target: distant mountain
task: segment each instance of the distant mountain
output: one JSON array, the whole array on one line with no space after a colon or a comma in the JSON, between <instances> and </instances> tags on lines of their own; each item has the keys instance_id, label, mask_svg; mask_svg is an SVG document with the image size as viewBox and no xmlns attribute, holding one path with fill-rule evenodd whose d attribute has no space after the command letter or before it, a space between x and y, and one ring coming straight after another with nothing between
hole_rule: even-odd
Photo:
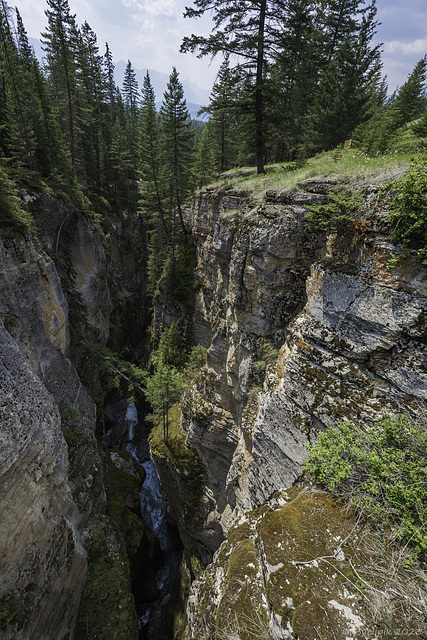
<instances>
[{"instance_id":1,"label":"distant mountain","mask_svg":"<svg viewBox=\"0 0 427 640\"><path fill-rule=\"evenodd\" d=\"M209 104L209 92L200 88L194 83L185 79L181 79L184 91L184 94L191 117L194 118L201 107ZM160 105L169 79L168 75L154 70L148 69L152 85L159 105ZM115 74L117 86L121 87L123 82L126 65L124 61L121 60L115 64ZM143 82L147 69L134 69L140 90L142 88Z\"/></svg>"},{"instance_id":2,"label":"distant mountain","mask_svg":"<svg viewBox=\"0 0 427 640\"><path fill-rule=\"evenodd\" d=\"M41 62L42 59L44 55L42 48L41 42L37 39L30 37L28 39L30 44L34 49L37 59Z\"/></svg>"},{"instance_id":3,"label":"distant mountain","mask_svg":"<svg viewBox=\"0 0 427 640\"><path fill-rule=\"evenodd\" d=\"M208 105L209 101L209 91L203 89L193 82L186 79L181 79L184 90L184 94L191 117L196 120L198 112L202 106ZM148 69L150 76L151 82L155 92L157 103L159 109L166 89L169 76L156 70ZM121 60L115 63L115 76L116 86L122 87L126 65L125 61ZM30 43L34 48L37 59L41 61L44 55L41 43L38 39L33 38L29 38ZM144 78L148 68L142 69L134 69L140 90L142 87ZM204 119L207 116L197 118Z\"/></svg>"}]
</instances>

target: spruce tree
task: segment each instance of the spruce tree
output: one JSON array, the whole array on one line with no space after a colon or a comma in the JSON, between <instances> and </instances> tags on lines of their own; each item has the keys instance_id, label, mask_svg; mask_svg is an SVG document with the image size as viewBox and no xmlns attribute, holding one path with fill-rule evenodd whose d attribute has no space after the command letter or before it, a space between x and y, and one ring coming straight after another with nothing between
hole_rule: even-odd
<instances>
[{"instance_id":1,"label":"spruce tree","mask_svg":"<svg viewBox=\"0 0 427 640\"><path fill-rule=\"evenodd\" d=\"M21 60L17 46L12 34L13 23L11 16L11 11L5 0L1 0L0 5L0 71L2 79L2 93L0 111L2 120L1 124L5 125L5 132L2 144L5 155L9 156L13 155L19 162L31 169L36 169L34 132L31 119L28 112L28 101L26 75L26 70Z\"/></svg>"},{"instance_id":2,"label":"spruce tree","mask_svg":"<svg viewBox=\"0 0 427 640\"><path fill-rule=\"evenodd\" d=\"M76 66L77 28L74 15L71 14L68 0L46 0L49 8L45 11L48 21L47 31L42 34L42 41L46 55L47 68L58 114L62 129L66 135L70 151L72 166L76 167L78 158L75 125L78 106L76 95Z\"/></svg>"},{"instance_id":3,"label":"spruce tree","mask_svg":"<svg viewBox=\"0 0 427 640\"><path fill-rule=\"evenodd\" d=\"M160 139L159 118L156 110L154 90L151 83L150 75L147 71L143 84L142 91L140 126L140 144L139 149L141 182L140 183L140 209L148 225L148 256L147 271L149 292L154 295L161 277L163 266L167 258L171 232L168 217L165 210L164 193L164 186L160 171Z\"/></svg>"},{"instance_id":4,"label":"spruce tree","mask_svg":"<svg viewBox=\"0 0 427 640\"><path fill-rule=\"evenodd\" d=\"M204 145L208 135L214 160L214 166L217 172L223 172L234 166L236 157L236 146L235 133L237 121L238 105L237 100L239 79L230 67L229 55L227 54L219 69L216 79L211 92L209 106L201 111L210 115L210 120L204 136Z\"/></svg>"},{"instance_id":5,"label":"spruce tree","mask_svg":"<svg viewBox=\"0 0 427 640\"><path fill-rule=\"evenodd\" d=\"M264 173L265 100L265 87L266 67L269 60L274 54L274 48L283 23L282 18L286 4L285 0L258 0L254 2L241 2L241 0L194 0L194 7L186 8L185 17L197 18L208 12L212 13L214 25L212 34L208 37L196 35L185 37L181 46L181 52L197 51L199 57L228 52L238 59L237 67L251 73L253 97L251 102L254 146L258 173Z\"/></svg>"},{"instance_id":6,"label":"spruce tree","mask_svg":"<svg viewBox=\"0 0 427 640\"><path fill-rule=\"evenodd\" d=\"M390 118L390 127L396 129L406 123L419 117L427 106L426 88L425 87L427 71L427 56L424 56L416 65L406 81L393 97L391 101Z\"/></svg>"},{"instance_id":7,"label":"spruce tree","mask_svg":"<svg viewBox=\"0 0 427 640\"><path fill-rule=\"evenodd\" d=\"M29 43L28 37L18 9L16 9L17 27L17 42L20 62L22 67L24 80L22 90L25 94L24 103L28 120L31 124L34 135L35 144L34 149L36 166L43 176L57 180L60 176L62 184L70 178L70 168L64 149L64 145L54 113L53 103L49 93L47 82L41 70L32 48Z\"/></svg>"},{"instance_id":8,"label":"spruce tree","mask_svg":"<svg viewBox=\"0 0 427 640\"><path fill-rule=\"evenodd\" d=\"M162 178L164 182L166 192L165 201L171 223L172 239L172 246L174 247L178 237L179 229L176 222L176 217L178 216L181 231L186 238L187 232L183 217L183 202L193 186L192 179L193 148L194 134L184 96L184 92L176 68L174 67L169 79L160 111L162 136L161 142Z\"/></svg>"},{"instance_id":9,"label":"spruce tree","mask_svg":"<svg viewBox=\"0 0 427 640\"><path fill-rule=\"evenodd\" d=\"M76 72L77 80L77 96L79 104L79 113L83 116L78 124L81 141L80 145L84 170L83 174L90 190L99 193L107 181L104 164L105 158L101 158L103 151L107 146L110 135L108 117L108 81L104 70L103 59L99 52L96 35L87 22L83 22L79 36L79 43L76 60L77 64Z\"/></svg>"},{"instance_id":10,"label":"spruce tree","mask_svg":"<svg viewBox=\"0 0 427 640\"><path fill-rule=\"evenodd\" d=\"M135 72L129 59L128 61L125 70L122 93L125 106L128 112L132 117L136 117L139 102L138 89L138 84Z\"/></svg>"},{"instance_id":11,"label":"spruce tree","mask_svg":"<svg viewBox=\"0 0 427 640\"><path fill-rule=\"evenodd\" d=\"M139 148L140 166L140 172L142 180L142 205L145 212L150 216L155 214L160 216L161 222L164 230L167 234L167 228L165 218L164 205L162 201L162 193L160 177L160 138L159 119L156 110L154 90L151 83L149 72L147 71L144 80L142 90L140 125L140 144Z\"/></svg>"},{"instance_id":12,"label":"spruce tree","mask_svg":"<svg viewBox=\"0 0 427 640\"><path fill-rule=\"evenodd\" d=\"M323 35L319 60L319 75L314 98L307 113L305 135L306 150L311 154L322 149L330 149L350 137L354 128L369 117L369 109L373 89L376 85L381 67L380 56L380 45L372 46L372 41L377 25L375 0L363 8L359 0L325 0L321 3L318 21L319 27Z\"/></svg>"},{"instance_id":13,"label":"spruce tree","mask_svg":"<svg viewBox=\"0 0 427 640\"><path fill-rule=\"evenodd\" d=\"M103 62L107 80L108 94L110 113L111 117L113 117L116 100L117 91L114 78L114 73L115 69L114 67L112 54L109 48L108 42L106 45L106 50Z\"/></svg>"}]
</instances>

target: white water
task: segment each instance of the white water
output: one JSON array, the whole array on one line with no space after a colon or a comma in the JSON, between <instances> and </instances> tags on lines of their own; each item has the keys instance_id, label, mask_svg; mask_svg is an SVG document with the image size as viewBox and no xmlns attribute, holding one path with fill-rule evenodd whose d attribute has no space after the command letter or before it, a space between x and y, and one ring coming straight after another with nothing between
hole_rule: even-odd
<instances>
[{"instance_id":1,"label":"white water","mask_svg":"<svg viewBox=\"0 0 427 640\"><path fill-rule=\"evenodd\" d=\"M129 452L145 469L146 477L140 491L140 504L141 516L145 524L158 538L163 555L163 560L156 572L155 579L159 595L158 600L153 603L140 604L138 608L138 620L140 629L148 623L149 618L152 607L160 602L170 591L178 573L182 555L182 547L177 532L167 524L166 511L166 497L161 486L154 463L149 457L149 450L146 438L142 438L138 433L138 413L134 403L130 403L127 407L124 419L127 429L125 450Z\"/></svg>"},{"instance_id":2,"label":"white water","mask_svg":"<svg viewBox=\"0 0 427 640\"><path fill-rule=\"evenodd\" d=\"M140 505L142 517L145 523L154 533L160 541L161 550L166 550L168 546L168 538L169 538L166 519L166 499L161 487L159 479L153 462L151 460L143 463L143 466L146 472L146 478L142 486L140 493Z\"/></svg>"}]
</instances>

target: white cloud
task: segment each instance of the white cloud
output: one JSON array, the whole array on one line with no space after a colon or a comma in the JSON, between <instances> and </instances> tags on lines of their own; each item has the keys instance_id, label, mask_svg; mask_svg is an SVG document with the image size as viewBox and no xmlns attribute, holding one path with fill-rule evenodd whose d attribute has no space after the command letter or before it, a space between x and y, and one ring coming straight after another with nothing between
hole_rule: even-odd
<instances>
[{"instance_id":1,"label":"white cloud","mask_svg":"<svg viewBox=\"0 0 427 640\"><path fill-rule=\"evenodd\" d=\"M144 6L137 0L122 0L122 3L126 8L135 10L136 9L140 11L144 10Z\"/></svg>"},{"instance_id":2,"label":"white cloud","mask_svg":"<svg viewBox=\"0 0 427 640\"><path fill-rule=\"evenodd\" d=\"M384 52L390 54L399 54L409 56L417 55L421 57L427 53L427 39L418 39L412 42L406 42L394 41L386 42L384 46Z\"/></svg>"},{"instance_id":3,"label":"white cloud","mask_svg":"<svg viewBox=\"0 0 427 640\"><path fill-rule=\"evenodd\" d=\"M171 17L175 15L176 11L176 4L175 0L145 0L145 9L150 15L155 16L164 16Z\"/></svg>"}]
</instances>

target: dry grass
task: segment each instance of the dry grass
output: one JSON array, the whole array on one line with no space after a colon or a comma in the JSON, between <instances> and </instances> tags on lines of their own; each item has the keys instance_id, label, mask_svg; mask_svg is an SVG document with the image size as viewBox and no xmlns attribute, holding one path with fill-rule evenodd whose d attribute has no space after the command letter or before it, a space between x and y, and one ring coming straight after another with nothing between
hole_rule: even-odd
<instances>
[{"instance_id":1,"label":"dry grass","mask_svg":"<svg viewBox=\"0 0 427 640\"><path fill-rule=\"evenodd\" d=\"M403 545L394 535L391 531L386 533L369 531L365 538L363 558L357 558L362 568L358 575L366 596L368 620L374 628L382 630L383 635L387 633L394 638L406 637L402 630L408 630L408 635L414 637L420 637L427 633L427 573L422 564L417 561L408 545ZM414 636L415 632L420 635Z\"/></svg>"},{"instance_id":2,"label":"dry grass","mask_svg":"<svg viewBox=\"0 0 427 640\"><path fill-rule=\"evenodd\" d=\"M395 153L371 157L356 149L338 150L321 153L309 159L304 166L294 171L289 169L289 163L283 165L279 164L267 166L265 174L258 176L254 168L243 168L229 171L223 174L217 182L210 186L219 189L223 188L249 191L255 199L262 199L268 190L288 191L296 188L299 182L314 178L333 178L347 184L358 183L372 183L381 182L394 178L403 173L405 167L415 155L408 153Z\"/></svg>"}]
</instances>

